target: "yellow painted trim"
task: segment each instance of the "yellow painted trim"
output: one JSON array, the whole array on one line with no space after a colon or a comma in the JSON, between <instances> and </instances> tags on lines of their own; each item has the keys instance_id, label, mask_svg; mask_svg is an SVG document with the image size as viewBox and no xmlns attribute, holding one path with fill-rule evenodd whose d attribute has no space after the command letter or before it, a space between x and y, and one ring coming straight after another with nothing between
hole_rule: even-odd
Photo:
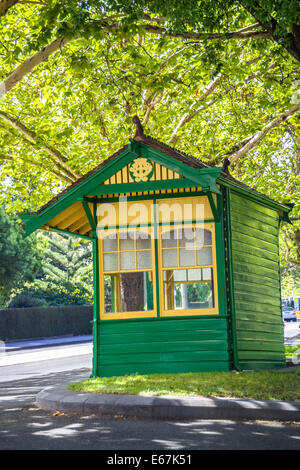
<instances>
[{"instance_id":1,"label":"yellow painted trim","mask_svg":"<svg viewBox=\"0 0 300 470\"><path fill-rule=\"evenodd\" d=\"M134 230L151 234L152 248L152 269L119 270L117 271L104 271L103 243L101 238L98 238L99 254L99 266L100 274L99 272L100 296L100 320L124 319L137 318L143 318L156 317L157 313L156 304L157 306L156 293L155 259L154 232L153 227L142 227ZM104 275L127 273L130 272L152 272L153 296L153 303L154 309L151 311L127 312L122 312L106 313L104 304L105 300L104 295ZM112 229L105 232L108 235L117 232L118 234L123 232L132 231L134 229L130 228L128 229L120 229L114 230ZM135 243L135 250L121 250L124 251L129 251L133 252L142 251L150 251L150 249L140 250L136 250L136 240ZM118 239L118 248L119 258L118 260L120 268L120 263L119 236ZM116 306L117 308L118 301L117 300Z\"/></svg>"},{"instance_id":2,"label":"yellow painted trim","mask_svg":"<svg viewBox=\"0 0 300 470\"><path fill-rule=\"evenodd\" d=\"M202 266L180 266L172 268L164 268L162 265L162 255L163 251L161 239L162 233L169 231L170 227L163 226L159 227L158 252L159 280L160 302L160 317L169 316L181 316L204 315L216 315L219 313L218 298L217 268L216 255L215 227L213 223L203 223L200 221L204 228L211 230L212 234L212 245L202 245L204 246L212 246L212 265ZM213 267L213 273L214 299L215 306L213 308L203 309L187 309L165 310L164 305L163 271L167 270L171 270L204 268L206 267ZM197 224L184 224L180 225L176 225L176 229L183 228L195 227ZM179 242L175 248L179 249ZM178 260L180 260L179 253L178 254Z\"/></svg>"},{"instance_id":3,"label":"yellow painted trim","mask_svg":"<svg viewBox=\"0 0 300 470\"><path fill-rule=\"evenodd\" d=\"M67 218L70 216L71 216L77 212L79 210L77 209L82 209L82 206L80 202L76 202L62 212L47 222L47 224L48 224L54 227L58 226L61 223Z\"/></svg>"}]
</instances>

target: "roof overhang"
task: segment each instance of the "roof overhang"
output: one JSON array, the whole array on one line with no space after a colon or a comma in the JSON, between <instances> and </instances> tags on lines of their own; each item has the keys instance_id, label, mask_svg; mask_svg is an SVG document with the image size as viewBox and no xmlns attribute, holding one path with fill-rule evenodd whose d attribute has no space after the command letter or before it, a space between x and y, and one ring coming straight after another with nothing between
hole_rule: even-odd
<instances>
[{"instance_id":1,"label":"roof overhang","mask_svg":"<svg viewBox=\"0 0 300 470\"><path fill-rule=\"evenodd\" d=\"M89 240L96 237L96 221L92 205L86 198L111 194L121 194L135 192L175 189L179 188L200 187L204 194L207 194L215 217L218 218L218 212L212 194L221 194L216 183L222 172L222 167L204 167L196 168L146 143L138 141L131 140L129 144L115 154L114 158L107 159L98 169L87 174L61 193L35 213L20 214L20 216L26 227L25 237L40 228L47 230L66 232ZM168 179L160 181L152 181L116 184L104 184L105 181L124 167L134 161L138 157L144 157L180 175L180 179Z\"/></svg>"}]
</instances>

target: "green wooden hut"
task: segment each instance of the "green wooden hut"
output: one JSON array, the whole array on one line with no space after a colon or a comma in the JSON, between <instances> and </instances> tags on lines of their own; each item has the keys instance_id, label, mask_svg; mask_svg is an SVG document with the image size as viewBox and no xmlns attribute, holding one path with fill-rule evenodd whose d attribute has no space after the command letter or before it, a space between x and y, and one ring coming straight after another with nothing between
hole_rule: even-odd
<instances>
[{"instance_id":1,"label":"green wooden hut","mask_svg":"<svg viewBox=\"0 0 300 470\"><path fill-rule=\"evenodd\" d=\"M136 117L137 133L130 142L51 200L35 213L22 215L27 235L38 229L67 233L90 240L93 245L94 279L93 363L92 376L209 371L252 370L285 367L285 359L280 287L278 234L281 220L289 221L288 215L292 205L279 203L239 182L229 174L227 162L222 167L214 167L145 135Z\"/></svg>"}]
</instances>

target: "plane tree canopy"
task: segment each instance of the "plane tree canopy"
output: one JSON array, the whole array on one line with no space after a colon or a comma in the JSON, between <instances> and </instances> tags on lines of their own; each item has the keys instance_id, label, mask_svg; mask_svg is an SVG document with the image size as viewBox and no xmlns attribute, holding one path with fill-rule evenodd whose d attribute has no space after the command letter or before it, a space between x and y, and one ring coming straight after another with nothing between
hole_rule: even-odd
<instances>
[{"instance_id":1,"label":"plane tree canopy","mask_svg":"<svg viewBox=\"0 0 300 470\"><path fill-rule=\"evenodd\" d=\"M284 262L300 263L300 153L299 121L300 99L299 58L299 17L298 2L294 0L255 1L175 0L164 2L156 0L138 0L35 1L1 0L0 5L0 170L1 200L13 211L35 210L64 187L70 184L126 143L133 134L132 116L138 114L147 134L215 165L221 165L226 157L230 162L229 171L241 181L282 202L295 202L293 226L283 225L282 242Z\"/></svg>"}]
</instances>

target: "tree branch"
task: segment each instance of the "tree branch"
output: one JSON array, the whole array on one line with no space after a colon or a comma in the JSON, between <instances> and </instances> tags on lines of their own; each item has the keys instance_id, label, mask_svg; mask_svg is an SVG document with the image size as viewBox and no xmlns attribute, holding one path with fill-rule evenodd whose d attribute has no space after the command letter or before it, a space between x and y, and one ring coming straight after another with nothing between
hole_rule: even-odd
<instances>
[{"instance_id":1,"label":"tree branch","mask_svg":"<svg viewBox=\"0 0 300 470\"><path fill-rule=\"evenodd\" d=\"M180 120L173 132L169 141L170 144L176 144L178 138L177 134L178 130L193 119L197 115L201 112L206 109L217 101L222 98L239 83L239 80L218 94L218 96L201 106L195 109L191 112L184 115ZM197 104L201 103L219 86L220 86L224 77L221 73L214 80L209 83L202 94L195 102ZM243 79L244 83L247 83L261 74L261 72L256 72ZM262 57L260 56L247 63L244 65L249 65L255 63ZM268 70L275 68L278 65L274 63L268 67Z\"/></svg>"},{"instance_id":2,"label":"tree branch","mask_svg":"<svg viewBox=\"0 0 300 470\"><path fill-rule=\"evenodd\" d=\"M177 33L169 31L168 29L157 26L151 25L145 25L145 29L148 33L153 34L161 35L186 39L191 39L199 41L208 40L214 40L247 39L270 38L271 36L270 32L266 31L236 31L224 33L195 33L193 32Z\"/></svg>"},{"instance_id":3,"label":"tree branch","mask_svg":"<svg viewBox=\"0 0 300 470\"><path fill-rule=\"evenodd\" d=\"M73 182L80 177L67 163L67 160L59 151L39 140L37 134L29 129L23 124L19 121L6 113L0 110L0 118L4 120L10 124L24 136L35 144L39 146L48 153L66 174L69 179Z\"/></svg>"},{"instance_id":4,"label":"tree branch","mask_svg":"<svg viewBox=\"0 0 300 470\"><path fill-rule=\"evenodd\" d=\"M237 160L242 157L258 144L265 136L269 132L275 127L279 126L281 123L285 121L295 113L300 110L300 104L298 104L280 114L279 116L271 121L259 131L254 134L249 138L247 138L247 143L243 145L240 149L232 154L229 158L231 163Z\"/></svg>"},{"instance_id":5,"label":"tree branch","mask_svg":"<svg viewBox=\"0 0 300 470\"><path fill-rule=\"evenodd\" d=\"M78 37L75 37L71 39L64 38L60 38L53 41L42 49L31 56L31 57L21 64L3 80L0 84L0 96L4 95L10 90L26 75L30 72L37 66L48 59L52 54L63 47L69 42L78 39Z\"/></svg>"},{"instance_id":6,"label":"tree branch","mask_svg":"<svg viewBox=\"0 0 300 470\"><path fill-rule=\"evenodd\" d=\"M191 120L195 115L199 113L202 108L198 108L191 113L187 113L181 118L179 122L175 128L169 141L170 144L173 144L177 142L178 138L177 134L178 130ZM202 94L197 100L197 104L198 104L204 101L215 89L220 83L223 77L223 75L219 74L216 78L209 83Z\"/></svg>"},{"instance_id":7,"label":"tree branch","mask_svg":"<svg viewBox=\"0 0 300 470\"><path fill-rule=\"evenodd\" d=\"M19 0L0 0L0 17L4 15L5 15L9 8L10 8L15 5L15 4L19 2Z\"/></svg>"}]
</instances>

